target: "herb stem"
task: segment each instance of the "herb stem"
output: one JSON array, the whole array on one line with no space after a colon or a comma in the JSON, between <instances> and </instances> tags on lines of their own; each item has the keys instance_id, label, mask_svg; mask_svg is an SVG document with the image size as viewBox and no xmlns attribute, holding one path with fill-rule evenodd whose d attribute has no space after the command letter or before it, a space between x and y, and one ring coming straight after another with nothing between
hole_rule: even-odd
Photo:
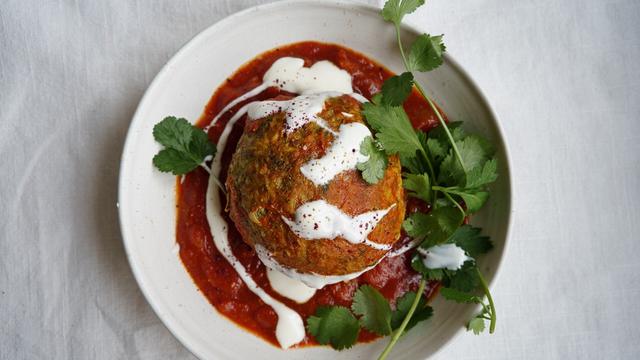
<instances>
[{"instance_id":1,"label":"herb stem","mask_svg":"<svg viewBox=\"0 0 640 360\"><path fill-rule=\"evenodd\" d=\"M490 321L489 333L492 334L494 333L496 324L496 312L494 302L488 287L487 283L484 278L480 271L479 267L476 267L476 271L483 290L488 300L491 311L490 312L491 316Z\"/></svg>"},{"instance_id":2,"label":"herb stem","mask_svg":"<svg viewBox=\"0 0 640 360\"><path fill-rule=\"evenodd\" d=\"M448 138L452 146L453 151L457 159L461 165L464 171L466 172L465 166L459 151L451 133L444 119L436 105L433 102L426 94L426 93L420 84L416 81L414 81L414 84L420 93L423 97L428 103L436 115ZM409 71L411 71L407 60L404 51L400 34L400 24L395 22L396 37L398 45L405 68Z\"/></svg>"},{"instance_id":3,"label":"herb stem","mask_svg":"<svg viewBox=\"0 0 640 360\"><path fill-rule=\"evenodd\" d=\"M433 102L426 94L424 90L420 84L416 80L414 83L416 87L423 97L428 103L436 115L448 138L452 146L453 151L457 159L461 165L464 171L466 172L466 168L462 158L456 144L450 131L444 119L436 105Z\"/></svg>"},{"instance_id":4,"label":"herb stem","mask_svg":"<svg viewBox=\"0 0 640 360\"><path fill-rule=\"evenodd\" d=\"M382 360L386 359L388 355L391 351L394 346L403 333L415 311L418 305L419 301L423 294L426 285L426 281L424 277L420 281L416 295L408 312L406 316L400 326L394 332L390 341L385 348L378 358L378 360Z\"/></svg>"},{"instance_id":5,"label":"herb stem","mask_svg":"<svg viewBox=\"0 0 640 360\"><path fill-rule=\"evenodd\" d=\"M457 208L462 212L463 216L467 216L465 211L455 199L449 194L450 190L447 188L436 185L435 185L431 188L435 191L441 191L450 201L454 203Z\"/></svg>"}]
</instances>

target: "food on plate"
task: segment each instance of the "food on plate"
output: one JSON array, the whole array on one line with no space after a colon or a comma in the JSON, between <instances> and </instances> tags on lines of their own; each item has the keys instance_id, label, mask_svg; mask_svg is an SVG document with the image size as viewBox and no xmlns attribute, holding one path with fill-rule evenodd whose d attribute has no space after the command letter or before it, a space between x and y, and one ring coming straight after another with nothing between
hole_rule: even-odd
<instances>
[{"instance_id":1,"label":"food on plate","mask_svg":"<svg viewBox=\"0 0 640 360\"><path fill-rule=\"evenodd\" d=\"M259 247L282 267L303 273L314 273L322 275L343 275L362 271L378 263L399 238L404 214L404 195L398 156L392 157L381 181L375 184L366 183L356 166L358 162L366 161L367 157L360 153L360 145L364 138L372 135L361 116L361 102L348 95L339 95L319 100L322 110L317 116L323 123L311 122L293 131L282 130L288 126L287 116L290 112L285 105L312 100L295 97L289 100L276 101L270 105L277 106L277 112L258 119L248 121L230 164L226 184L229 197L229 214L244 241L252 247Z\"/></svg>"},{"instance_id":2,"label":"food on plate","mask_svg":"<svg viewBox=\"0 0 640 360\"><path fill-rule=\"evenodd\" d=\"M200 290L220 313L266 340L283 348L328 344L339 350L386 335L391 337L380 358L386 358L403 333L433 314L428 302L439 291L445 299L481 305L481 311L467 323L467 329L479 334L489 322L489 333L495 331L495 304L475 259L493 248L490 240L468 222L470 216L481 209L489 197L488 185L497 178L497 164L491 143L478 135L465 133L460 122L450 122L414 77L414 73L431 71L443 63L443 36L422 35L401 55L407 71L397 75L363 55L344 46L309 41L286 45L261 54L241 67L216 90L197 125L169 116L156 125L152 134L163 147L152 161L159 170L177 174L177 241L182 262ZM403 16L414 11L422 2L388 0L381 15L398 29ZM404 49L398 32L398 47Z\"/></svg>"}]
</instances>

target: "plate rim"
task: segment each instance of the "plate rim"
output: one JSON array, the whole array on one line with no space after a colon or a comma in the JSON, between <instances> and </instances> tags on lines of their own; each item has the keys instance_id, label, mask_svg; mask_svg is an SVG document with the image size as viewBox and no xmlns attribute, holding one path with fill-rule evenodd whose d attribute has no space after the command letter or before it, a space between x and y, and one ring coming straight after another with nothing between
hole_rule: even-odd
<instances>
[{"instance_id":1,"label":"plate rim","mask_svg":"<svg viewBox=\"0 0 640 360\"><path fill-rule=\"evenodd\" d=\"M141 120L140 112L150 100L150 96L165 75L181 57L210 33L251 12L295 5L314 4L349 11L357 10L372 12L379 12L381 8L369 4L356 2L351 0L334 0L330 1L314 0L282 0L266 4L260 4L246 8L225 17L210 25L193 36L180 47L160 69L146 89L137 106L127 130L120 160L118 179L117 200L118 216L120 231L126 254L127 260L137 284L145 299L166 329L192 354L202 360L204 352L197 344L176 330L180 325L173 319L164 315L154 297L149 293L148 284L138 263L132 259L132 240L126 240L129 238L124 215L126 200L123 195L127 187L123 174L130 150L133 146L133 130ZM451 65L453 69L459 73L466 84L472 91L478 94L480 101L494 121L497 138L493 140L499 142L499 146L503 151L506 163L501 165L506 176L508 208L508 218L505 225L505 236L502 248L502 254L493 265L495 269L492 277L488 282L488 286L492 290L501 273L505 258L509 251L512 233L514 194L511 167L511 158L509 146L504 135L504 130L499 116L488 100L486 95L469 74L448 52L444 54L445 61ZM463 327L460 327L450 338L445 340L443 344L428 356L434 356L440 352L463 333ZM402 22L401 29L417 35L423 33L418 27Z\"/></svg>"}]
</instances>

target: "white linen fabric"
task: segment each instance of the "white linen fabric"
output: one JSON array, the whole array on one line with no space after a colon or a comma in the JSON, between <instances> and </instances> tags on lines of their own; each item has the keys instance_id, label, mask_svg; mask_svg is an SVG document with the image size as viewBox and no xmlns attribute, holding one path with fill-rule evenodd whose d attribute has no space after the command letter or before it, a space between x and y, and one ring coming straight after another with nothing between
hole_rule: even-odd
<instances>
[{"instance_id":1,"label":"white linen fabric","mask_svg":"<svg viewBox=\"0 0 640 360\"><path fill-rule=\"evenodd\" d=\"M448 359L634 359L640 358L640 259L640 2L632 0L572 1L434 0L407 20L427 32L444 33L449 52L471 73L498 112L511 152L514 194L513 231L505 262L493 291L498 305L498 329L494 336L461 335L435 358ZM192 355L167 331L143 298L128 266L119 231L116 207L118 167L124 136L141 95L162 66L190 37L227 15L258 3L250 0L154 1L55 1L11 0L0 3L0 263L0 359L192 359Z\"/></svg>"}]
</instances>

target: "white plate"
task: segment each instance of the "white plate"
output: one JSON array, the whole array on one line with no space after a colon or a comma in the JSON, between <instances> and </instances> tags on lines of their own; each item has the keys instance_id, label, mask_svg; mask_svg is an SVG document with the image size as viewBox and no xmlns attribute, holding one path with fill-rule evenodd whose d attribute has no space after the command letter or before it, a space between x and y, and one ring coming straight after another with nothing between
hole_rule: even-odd
<instances>
[{"instance_id":1,"label":"white plate","mask_svg":"<svg viewBox=\"0 0 640 360\"><path fill-rule=\"evenodd\" d=\"M187 44L166 64L146 92L136 112L128 133L122 157L119 184L119 210L121 229L130 264L143 293L159 317L174 335L194 354L203 359L327 359L369 359L380 353L388 339L357 346L347 351L336 352L325 346L283 351L240 328L219 314L195 286L178 257L175 239L175 177L154 170L151 159L159 149L152 136L152 126L168 115L182 116L193 121L199 118L207 101L224 79L241 65L261 53L279 45L306 40L315 40L341 44L361 52L389 67L394 72L402 69L391 25L382 21L377 8L341 1L286 1L251 8L231 16L206 29ZM479 262L489 281L493 280L504 251L510 220L511 193L507 152L496 117L481 92L451 57L447 55L444 66L426 75L417 75L451 119L464 120L466 128L484 134L496 144L500 168L499 180L494 184L491 200L472 222L485 229L495 242L496 248ZM477 309L473 306L458 305L438 299L433 304L436 313L432 319L416 327L398 343L393 353L393 359L423 359L433 354L463 329L464 324ZM408 45L417 34L417 30L404 26L403 37Z\"/></svg>"}]
</instances>

